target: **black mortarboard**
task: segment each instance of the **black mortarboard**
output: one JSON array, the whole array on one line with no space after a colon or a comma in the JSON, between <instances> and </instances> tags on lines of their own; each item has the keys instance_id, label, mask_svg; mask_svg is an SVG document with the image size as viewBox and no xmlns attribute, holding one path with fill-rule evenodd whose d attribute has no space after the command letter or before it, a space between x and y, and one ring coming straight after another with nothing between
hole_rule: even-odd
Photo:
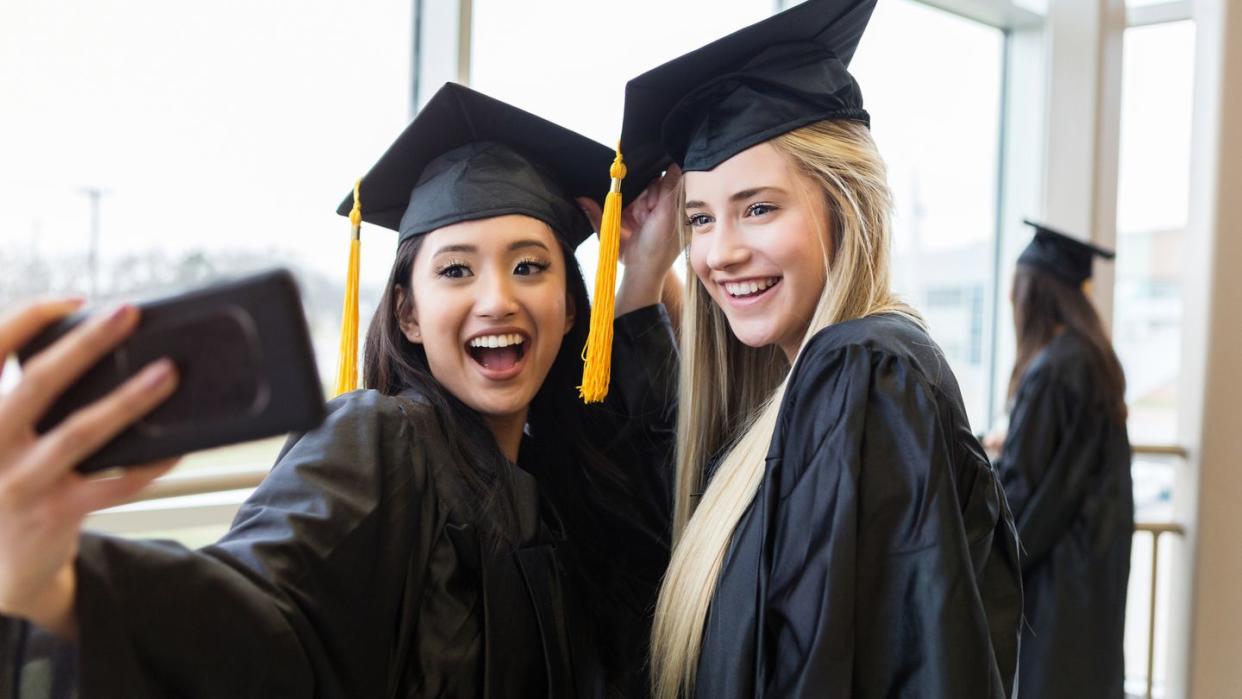
<instances>
[{"instance_id":1,"label":"black mortarboard","mask_svg":"<svg viewBox=\"0 0 1242 699\"><path fill-rule=\"evenodd\" d=\"M461 85L448 82L435 94L361 181L362 221L398 231L401 241L451 224L509 214L523 214L545 222L573 249L594 231L573 197L587 196L601 200L607 186L606 172L614 152L591 139ZM348 215L354 202L351 194L339 205L338 214Z\"/></svg>"},{"instance_id":2,"label":"black mortarboard","mask_svg":"<svg viewBox=\"0 0 1242 699\"><path fill-rule=\"evenodd\" d=\"M635 189L656 176L670 158L687 170L709 170L742 151L784 133L821 120L846 119L869 123L859 87L847 69L877 0L809 0L648 71L628 82L621 146L636 181L628 184Z\"/></svg>"},{"instance_id":3,"label":"black mortarboard","mask_svg":"<svg viewBox=\"0 0 1242 699\"><path fill-rule=\"evenodd\" d=\"M1114 258L1114 253L1027 219L1025 223L1035 228L1036 232L1032 240L1019 256L1016 264L1034 267L1052 274L1077 287L1092 276L1092 266L1095 257Z\"/></svg>"},{"instance_id":4,"label":"black mortarboard","mask_svg":"<svg viewBox=\"0 0 1242 699\"><path fill-rule=\"evenodd\" d=\"M358 304L360 227L363 221L399 232L399 242L456 223L512 214L526 215L546 223L572 250L592 233L592 226L573 198L580 195L599 199L609 179L604 176L614 152L591 139L460 85L447 82L428 102L336 210L351 219L352 233L343 315L336 393L353 391L357 385Z\"/></svg>"}]
</instances>

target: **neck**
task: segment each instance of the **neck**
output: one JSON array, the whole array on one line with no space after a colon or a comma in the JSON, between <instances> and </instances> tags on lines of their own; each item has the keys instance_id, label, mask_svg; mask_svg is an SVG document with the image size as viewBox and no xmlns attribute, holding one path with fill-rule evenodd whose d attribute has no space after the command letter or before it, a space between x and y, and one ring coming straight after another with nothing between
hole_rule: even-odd
<instances>
[{"instance_id":1,"label":"neck","mask_svg":"<svg viewBox=\"0 0 1242 699\"><path fill-rule=\"evenodd\" d=\"M515 414L500 416L483 415L486 423L493 434L502 453L511 463L516 463L527 416L529 410L524 409Z\"/></svg>"},{"instance_id":2,"label":"neck","mask_svg":"<svg viewBox=\"0 0 1242 699\"><path fill-rule=\"evenodd\" d=\"M781 349L786 355L790 367L792 367L795 362L798 353L801 347L801 341L794 343L781 343Z\"/></svg>"}]
</instances>

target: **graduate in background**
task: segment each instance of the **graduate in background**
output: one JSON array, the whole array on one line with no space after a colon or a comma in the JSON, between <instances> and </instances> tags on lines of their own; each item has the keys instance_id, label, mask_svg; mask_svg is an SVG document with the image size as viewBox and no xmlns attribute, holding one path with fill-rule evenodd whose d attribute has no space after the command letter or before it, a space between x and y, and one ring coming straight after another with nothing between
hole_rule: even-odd
<instances>
[{"instance_id":1,"label":"graduate in background","mask_svg":"<svg viewBox=\"0 0 1242 699\"><path fill-rule=\"evenodd\" d=\"M1008 389L1012 405L1007 433L997 465L1020 533L1027 630L1022 639L1019 688L1023 699L1063 697L1123 698L1124 694L1124 625L1134 514L1130 445L1126 429L1125 380L1122 368L1084 287L1091 276L1094 257L1113 258L1113 254L1028 220L1037 229L1034 238L1018 259L1012 294L1018 354Z\"/></svg>"},{"instance_id":2,"label":"graduate in background","mask_svg":"<svg viewBox=\"0 0 1242 699\"><path fill-rule=\"evenodd\" d=\"M634 173L652 171L649 161L672 160L683 168L680 232L692 274L683 313L675 551L657 605L652 653L656 696L725 699L737 697L1005 697L1014 682L1022 604L1015 532L998 478L970 429L953 372L914 311L896 298L889 283L890 195L859 88L846 68L874 8L874 0L811 0L636 77L628 83L621 148Z\"/></svg>"},{"instance_id":3,"label":"graduate in background","mask_svg":"<svg viewBox=\"0 0 1242 699\"><path fill-rule=\"evenodd\" d=\"M399 231L400 242L390 279L368 333L363 389L336 398L322 427L290 439L269 476L246 501L224 539L197 552L169 543L137 542L77 532L86 509L114 505L155 473L144 470L88 498L77 493L68 456L52 463L46 442L6 433L0 448L0 519L0 610L76 640L83 696L319 697L627 697L645 691L644 657L652 607L668 554L668 497L676 355L671 329L659 299L661 281L678 253L666 239L631 230L628 253L635 253L617 296L612 384L605 403L585 407L577 397L590 307L572 249L593 231L573 196L603 194L611 149L457 84L443 87L361 182L363 219ZM33 686L58 645L31 625L0 617L0 694ZM40 402L4 402L4 424L38 416ZM74 374L64 366L60 384L22 384L16 394L43 401ZM133 416L172 389L165 378L133 405ZM645 211L661 231L671 225L672 204ZM651 201L672 201L670 182L655 182ZM0 349L13 344L4 325Z\"/></svg>"}]
</instances>

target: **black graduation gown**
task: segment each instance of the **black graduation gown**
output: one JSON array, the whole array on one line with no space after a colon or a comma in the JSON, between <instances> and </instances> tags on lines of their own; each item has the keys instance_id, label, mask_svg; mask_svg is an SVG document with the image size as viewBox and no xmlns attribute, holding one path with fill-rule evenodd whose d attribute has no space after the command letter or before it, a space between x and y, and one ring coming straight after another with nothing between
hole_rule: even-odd
<instances>
[{"instance_id":1,"label":"black graduation gown","mask_svg":"<svg viewBox=\"0 0 1242 699\"><path fill-rule=\"evenodd\" d=\"M632 475L599 501L599 489L582 489L598 512L612 570L590 572L619 581L610 589L585 589L582 551L589 547L556 515L560 508L527 470L507 464L520 524L512 545L496 551L487 522L472 515L476 508L459 475L461 454L449 447L448 431L469 428L449 421L417 393L391 397L360 390L332 401L323 426L290 440L270 475L244 504L223 540L196 552L171 543L129 541L84 533L78 558L78 681L86 697L582 697L629 694L634 677L617 673L617 666L641 666L641 657L600 658L596 640L616 636L613 648L631 648L649 633L649 616L668 551L668 503L651 493L666 493L677 356L664 308L652 306L617 319L613 396L593 419L600 449L649 458L624 464ZM9 622L1 631L0 693L22 685L21 670L47 666L28 625Z\"/></svg>"},{"instance_id":2,"label":"black graduation gown","mask_svg":"<svg viewBox=\"0 0 1242 699\"><path fill-rule=\"evenodd\" d=\"M879 315L832 325L813 337L792 369L758 493L734 533L710 607L697 674L696 694L703 698L760 697L1004 697L1010 692L1016 664L1022 603L1014 527L998 480L970 428L953 374L937 346L917 324L898 315Z\"/></svg>"},{"instance_id":3,"label":"black graduation gown","mask_svg":"<svg viewBox=\"0 0 1242 699\"><path fill-rule=\"evenodd\" d=\"M1099 395L1083 341L1070 330L1060 334L1034 358L1022 378L1011 413L1010 425L998 466L1017 523L1021 544L1027 630L1022 642L1019 689L1024 699L1058 697L1124 697L1124 623L1134 517L1130 446L1125 425L1114 419Z\"/></svg>"}]
</instances>

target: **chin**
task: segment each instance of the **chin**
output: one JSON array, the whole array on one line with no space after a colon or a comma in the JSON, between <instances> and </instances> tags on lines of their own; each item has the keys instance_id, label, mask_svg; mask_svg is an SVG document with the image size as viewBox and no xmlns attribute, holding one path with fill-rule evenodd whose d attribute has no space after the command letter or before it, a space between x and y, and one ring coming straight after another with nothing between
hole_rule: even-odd
<instances>
[{"instance_id":1,"label":"chin","mask_svg":"<svg viewBox=\"0 0 1242 699\"><path fill-rule=\"evenodd\" d=\"M469 402L469 406L481 415L492 417L504 417L518 413L528 408L532 398L513 395L482 395Z\"/></svg>"},{"instance_id":2,"label":"chin","mask_svg":"<svg viewBox=\"0 0 1242 699\"><path fill-rule=\"evenodd\" d=\"M777 342L777 336L772 332L770 328L755 328L744 325L740 326L735 326L731 324L730 329L735 338L745 345L752 348L759 349L776 344Z\"/></svg>"}]
</instances>

